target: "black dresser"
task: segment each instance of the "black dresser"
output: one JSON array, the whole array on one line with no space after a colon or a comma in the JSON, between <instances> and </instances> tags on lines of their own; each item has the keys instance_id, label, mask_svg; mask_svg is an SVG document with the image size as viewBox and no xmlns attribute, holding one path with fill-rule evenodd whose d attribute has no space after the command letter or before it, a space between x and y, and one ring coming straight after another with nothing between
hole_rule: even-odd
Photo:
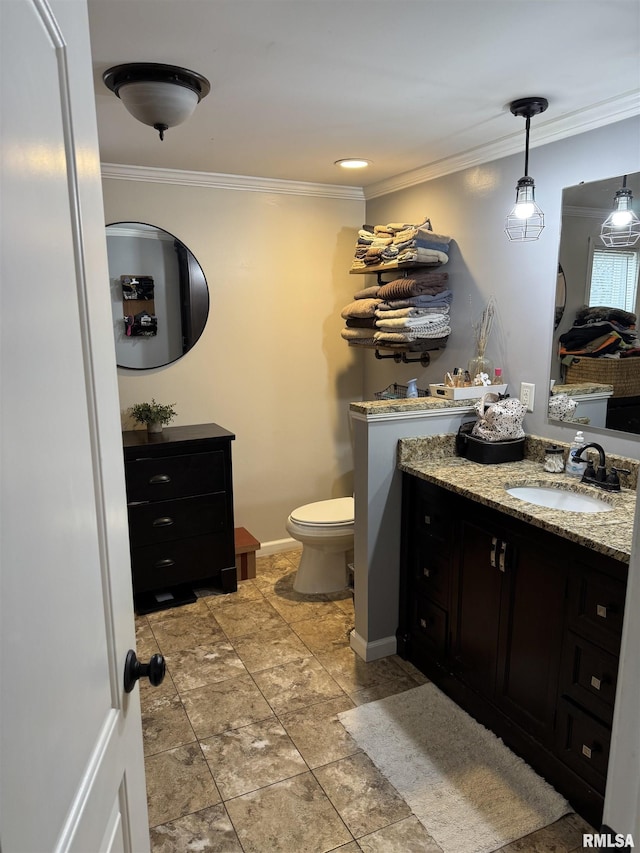
<instances>
[{"instance_id":1,"label":"black dresser","mask_svg":"<svg viewBox=\"0 0 640 853\"><path fill-rule=\"evenodd\" d=\"M134 598L137 613L143 613L194 601L193 587L215 586L225 592L234 592L237 588L235 561L231 445L234 435L216 424L164 428L161 434L150 435L144 430L124 431L123 438Z\"/></svg>"}]
</instances>

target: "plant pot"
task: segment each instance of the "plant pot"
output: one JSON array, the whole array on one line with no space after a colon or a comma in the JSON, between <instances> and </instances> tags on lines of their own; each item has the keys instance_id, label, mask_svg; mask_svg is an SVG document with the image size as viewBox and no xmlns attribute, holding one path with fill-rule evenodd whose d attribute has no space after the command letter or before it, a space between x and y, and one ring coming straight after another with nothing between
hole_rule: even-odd
<instances>
[{"instance_id":1,"label":"plant pot","mask_svg":"<svg viewBox=\"0 0 640 853\"><path fill-rule=\"evenodd\" d=\"M147 422L147 430L148 434L157 434L162 432L163 427L162 423L158 421L152 422Z\"/></svg>"}]
</instances>

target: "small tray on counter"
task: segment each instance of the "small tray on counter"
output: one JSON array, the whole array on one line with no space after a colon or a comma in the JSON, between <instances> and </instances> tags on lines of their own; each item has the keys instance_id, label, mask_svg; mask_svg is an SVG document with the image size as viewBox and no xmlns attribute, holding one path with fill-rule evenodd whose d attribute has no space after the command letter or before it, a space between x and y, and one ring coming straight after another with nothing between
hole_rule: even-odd
<instances>
[{"instance_id":1,"label":"small tray on counter","mask_svg":"<svg viewBox=\"0 0 640 853\"><path fill-rule=\"evenodd\" d=\"M454 400L469 399L476 399L481 397L486 393L500 394L505 395L508 384L497 385L457 387L447 386L441 383L439 384L430 384L429 387L431 396Z\"/></svg>"}]
</instances>

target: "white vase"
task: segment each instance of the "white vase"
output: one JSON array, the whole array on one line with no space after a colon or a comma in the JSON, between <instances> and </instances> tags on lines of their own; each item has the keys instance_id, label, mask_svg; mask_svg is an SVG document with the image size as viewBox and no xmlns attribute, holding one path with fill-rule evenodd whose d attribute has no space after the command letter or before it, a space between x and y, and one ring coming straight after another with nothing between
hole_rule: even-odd
<instances>
[{"instance_id":1,"label":"white vase","mask_svg":"<svg viewBox=\"0 0 640 853\"><path fill-rule=\"evenodd\" d=\"M147 422L147 432L150 434L156 434L162 432L163 426L160 421Z\"/></svg>"}]
</instances>

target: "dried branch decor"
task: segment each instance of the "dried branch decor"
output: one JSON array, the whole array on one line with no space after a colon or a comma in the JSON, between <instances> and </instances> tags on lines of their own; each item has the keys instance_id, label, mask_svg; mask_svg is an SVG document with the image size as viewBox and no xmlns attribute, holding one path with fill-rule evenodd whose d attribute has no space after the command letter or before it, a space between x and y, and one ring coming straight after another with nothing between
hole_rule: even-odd
<instances>
[{"instance_id":1,"label":"dried branch decor","mask_svg":"<svg viewBox=\"0 0 640 853\"><path fill-rule=\"evenodd\" d=\"M478 323L473 324L473 328L476 346L476 355L482 357L485 353L487 344L491 333L496 304L494 296L491 296L486 306Z\"/></svg>"}]
</instances>

